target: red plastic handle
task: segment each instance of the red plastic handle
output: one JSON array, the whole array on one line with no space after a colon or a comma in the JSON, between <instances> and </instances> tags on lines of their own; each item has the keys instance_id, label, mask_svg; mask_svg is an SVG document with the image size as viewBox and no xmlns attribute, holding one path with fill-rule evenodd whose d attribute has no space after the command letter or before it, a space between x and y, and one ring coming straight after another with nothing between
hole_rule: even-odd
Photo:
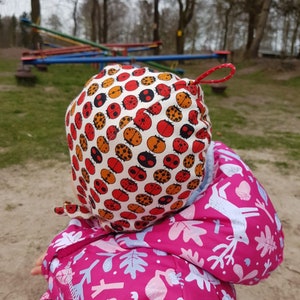
<instances>
[{"instance_id":1,"label":"red plastic handle","mask_svg":"<svg viewBox=\"0 0 300 300\"><path fill-rule=\"evenodd\" d=\"M236 69L234 65L230 63L226 63L219 65L210 69L199 76L197 77L193 83L194 84L205 84L220 83L229 80L235 73ZM216 71L224 68L228 68L230 69L230 73L226 76L220 79L204 80L203 79L205 78Z\"/></svg>"}]
</instances>

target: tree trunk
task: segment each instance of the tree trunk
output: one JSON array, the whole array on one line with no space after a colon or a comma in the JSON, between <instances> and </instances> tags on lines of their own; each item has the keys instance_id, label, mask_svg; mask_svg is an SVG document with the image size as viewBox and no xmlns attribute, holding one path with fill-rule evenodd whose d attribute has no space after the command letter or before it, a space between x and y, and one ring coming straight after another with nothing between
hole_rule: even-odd
<instances>
[{"instance_id":1,"label":"tree trunk","mask_svg":"<svg viewBox=\"0 0 300 300\"><path fill-rule=\"evenodd\" d=\"M74 2L74 6L72 14L74 24L73 31L73 36L76 36L77 34L78 23L77 20L77 12L78 0L75 0Z\"/></svg>"},{"instance_id":2,"label":"tree trunk","mask_svg":"<svg viewBox=\"0 0 300 300\"><path fill-rule=\"evenodd\" d=\"M184 31L181 25L179 24L176 35L176 44L177 54L184 54L184 37L185 39L184 35Z\"/></svg>"},{"instance_id":3,"label":"tree trunk","mask_svg":"<svg viewBox=\"0 0 300 300\"><path fill-rule=\"evenodd\" d=\"M176 34L176 44L177 54L184 54L185 38L185 30L187 26L191 20L193 16L195 4L196 0L185 0L185 8L183 8L183 5L182 0L178 0L179 8L179 17L178 26Z\"/></svg>"},{"instance_id":4,"label":"tree trunk","mask_svg":"<svg viewBox=\"0 0 300 300\"><path fill-rule=\"evenodd\" d=\"M31 21L36 24L40 24L41 20L40 9L40 4L39 0L31 0ZM42 46L42 39L38 31L39 30L37 30L33 28L31 32L31 36L32 48L36 50L36 49L40 49Z\"/></svg>"},{"instance_id":5,"label":"tree trunk","mask_svg":"<svg viewBox=\"0 0 300 300\"><path fill-rule=\"evenodd\" d=\"M227 43L228 38L229 22L229 18L231 11L233 7L233 2L230 2L229 4L229 8L225 10L225 16L224 33L222 49L224 49L224 51L227 47L228 41Z\"/></svg>"},{"instance_id":6,"label":"tree trunk","mask_svg":"<svg viewBox=\"0 0 300 300\"><path fill-rule=\"evenodd\" d=\"M267 21L270 8L272 0L264 0L262 6L261 12L258 16L257 23L255 30L255 35L251 43L245 53L245 58L254 58L258 56L258 52L261 40L262 40Z\"/></svg>"},{"instance_id":7,"label":"tree trunk","mask_svg":"<svg viewBox=\"0 0 300 300\"><path fill-rule=\"evenodd\" d=\"M104 0L103 3L103 12L102 16L103 20L102 34L102 41L103 43L107 43L108 35L108 19L107 21L108 15L108 0Z\"/></svg>"},{"instance_id":8,"label":"tree trunk","mask_svg":"<svg viewBox=\"0 0 300 300\"><path fill-rule=\"evenodd\" d=\"M15 16L13 16L11 17L10 26L10 47L15 47L17 44L17 20Z\"/></svg>"},{"instance_id":9,"label":"tree trunk","mask_svg":"<svg viewBox=\"0 0 300 300\"><path fill-rule=\"evenodd\" d=\"M256 25L256 12L249 11L251 12L248 13L249 17L248 24L247 37L246 50L248 51L250 48L253 42L255 29Z\"/></svg>"},{"instance_id":10,"label":"tree trunk","mask_svg":"<svg viewBox=\"0 0 300 300\"><path fill-rule=\"evenodd\" d=\"M289 41L290 23L290 15L288 14L287 13L284 17L283 35L282 38L282 45L281 54L284 56L286 56L288 51L287 50Z\"/></svg>"},{"instance_id":11,"label":"tree trunk","mask_svg":"<svg viewBox=\"0 0 300 300\"><path fill-rule=\"evenodd\" d=\"M294 54L295 48L295 44L297 39L298 31L300 23L300 18L298 17L293 31L291 45L290 54L292 57L295 53Z\"/></svg>"},{"instance_id":12,"label":"tree trunk","mask_svg":"<svg viewBox=\"0 0 300 300\"><path fill-rule=\"evenodd\" d=\"M92 0L91 17L91 40L92 42L96 42L97 38L97 23L98 25L97 18L97 8L98 4L97 0Z\"/></svg>"},{"instance_id":13,"label":"tree trunk","mask_svg":"<svg viewBox=\"0 0 300 300\"><path fill-rule=\"evenodd\" d=\"M154 0L154 16L153 33L153 41L158 41L160 40L159 31L159 9L158 11L159 0ZM155 47L154 50L154 54L157 55L161 52L160 51L159 47Z\"/></svg>"}]
</instances>

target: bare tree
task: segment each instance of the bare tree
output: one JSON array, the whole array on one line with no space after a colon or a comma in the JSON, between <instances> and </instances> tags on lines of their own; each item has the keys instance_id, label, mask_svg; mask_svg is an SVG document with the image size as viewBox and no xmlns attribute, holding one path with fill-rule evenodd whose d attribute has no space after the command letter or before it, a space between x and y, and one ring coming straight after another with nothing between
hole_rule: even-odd
<instances>
[{"instance_id":1,"label":"bare tree","mask_svg":"<svg viewBox=\"0 0 300 300\"><path fill-rule=\"evenodd\" d=\"M280 23L281 19L282 28L280 28L282 37L281 42L281 53L284 55L294 55L296 51L295 52L295 47L298 37L299 28L300 24L300 0L291 0L279 1L279 0L274 3L277 19L277 23Z\"/></svg>"},{"instance_id":2,"label":"bare tree","mask_svg":"<svg viewBox=\"0 0 300 300\"><path fill-rule=\"evenodd\" d=\"M41 20L40 8L40 4L39 0L31 0L31 19L33 23L40 24ZM42 44L42 40L41 37L36 29L32 29L31 36L32 45L33 49L37 49L41 48Z\"/></svg>"},{"instance_id":3,"label":"bare tree","mask_svg":"<svg viewBox=\"0 0 300 300\"><path fill-rule=\"evenodd\" d=\"M236 1L232 0L228 0L222 1L223 0L218 0L216 4L217 15L222 25L223 37L221 44L221 49L225 49L228 48L228 43L229 27L231 14L234 9L237 6Z\"/></svg>"},{"instance_id":4,"label":"bare tree","mask_svg":"<svg viewBox=\"0 0 300 300\"><path fill-rule=\"evenodd\" d=\"M103 43L107 43L108 39L108 0L103 0L102 15L102 21L103 19L102 26L102 30L99 30L99 31L101 34L101 36L99 36L99 41Z\"/></svg>"},{"instance_id":5,"label":"bare tree","mask_svg":"<svg viewBox=\"0 0 300 300\"><path fill-rule=\"evenodd\" d=\"M295 54L295 46L297 39L299 31L300 23L300 1L296 1L295 6L295 8L293 13L294 23L294 27L292 31L291 44L290 50L290 54L293 55ZM298 49L298 54L299 56L300 52Z\"/></svg>"},{"instance_id":6,"label":"bare tree","mask_svg":"<svg viewBox=\"0 0 300 300\"><path fill-rule=\"evenodd\" d=\"M137 37L137 42L152 41L153 39L153 5L151 1L143 0L144 1L139 1L138 4L139 15L137 19L137 21L135 25L136 28L136 32L135 37Z\"/></svg>"},{"instance_id":7,"label":"bare tree","mask_svg":"<svg viewBox=\"0 0 300 300\"><path fill-rule=\"evenodd\" d=\"M159 11L159 0L154 0L154 15L153 32L153 41L158 41L160 40L159 29L159 23L160 18ZM160 53L159 47L156 47L154 50L154 54L157 55Z\"/></svg>"},{"instance_id":8,"label":"bare tree","mask_svg":"<svg viewBox=\"0 0 300 300\"><path fill-rule=\"evenodd\" d=\"M162 2L158 0L137 0L135 7L133 1L119 0L110 1L106 0L68 0L72 5L72 17L74 22L73 35L78 35L78 31L85 33L85 38L100 43L123 43L162 40L163 44L160 49L160 53L178 53L215 50L220 48L232 50L243 49L246 58L256 57L261 44L270 50L280 50L293 55L299 51L300 41L299 31L300 25L300 0L212 0L208 1L192 0L171 0ZM39 24L40 20L40 0L31 0L32 6L31 18L33 22ZM37 30L32 30L31 40L35 48L40 47L41 41L40 37L36 38ZM59 23L51 25L53 29L58 29ZM176 35L169 35L176 27ZM159 53L157 48L155 54Z\"/></svg>"},{"instance_id":9,"label":"bare tree","mask_svg":"<svg viewBox=\"0 0 300 300\"><path fill-rule=\"evenodd\" d=\"M97 40L97 29L99 28L98 24L99 18L99 5L97 0L92 0L91 15L91 41L96 42Z\"/></svg>"},{"instance_id":10,"label":"bare tree","mask_svg":"<svg viewBox=\"0 0 300 300\"><path fill-rule=\"evenodd\" d=\"M10 22L10 18L6 16L4 17L3 18L0 14L0 35L1 33L0 46L2 48L4 48L9 46L8 33L8 27Z\"/></svg>"},{"instance_id":11,"label":"bare tree","mask_svg":"<svg viewBox=\"0 0 300 300\"><path fill-rule=\"evenodd\" d=\"M161 4L160 9L159 30L160 40L162 41L162 45L160 48L160 53L166 54L167 53L175 53L176 49L175 47L176 43L176 35L174 34L169 34L174 32L174 30L177 26L178 22L178 12L176 8L177 2L177 0L171 0L166 3L164 1L162 6Z\"/></svg>"},{"instance_id":12,"label":"bare tree","mask_svg":"<svg viewBox=\"0 0 300 300\"><path fill-rule=\"evenodd\" d=\"M78 19L77 15L78 5L79 0L72 0L72 4L74 5L73 8L72 15L74 26L72 32L73 36L77 36L78 26Z\"/></svg>"},{"instance_id":13,"label":"bare tree","mask_svg":"<svg viewBox=\"0 0 300 300\"><path fill-rule=\"evenodd\" d=\"M49 18L48 17L46 24L47 22L47 24L50 28L51 29L57 31L61 30L62 24L58 15L56 14L51 14Z\"/></svg>"},{"instance_id":14,"label":"bare tree","mask_svg":"<svg viewBox=\"0 0 300 300\"><path fill-rule=\"evenodd\" d=\"M272 0L246 0L245 6L249 16L248 25L248 38L244 55L245 58L254 58L258 56L258 52L261 40L262 40L268 17Z\"/></svg>"},{"instance_id":15,"label":"bare tree","mask_svg":"<svg viewBox=\"0 0 300 300\"><path fill-rule=\"evenodd\" d=\"M26 26L22 23L20 23L20 45L24 47L28 48L30 44L30 33L28 31L28 27ZM26 14L25 11L21 16L21 18L30 19L30 17L27 12ZM3 36L2 33L1 36Z\"/></svg>"},{"instance_id":16,"label":"bare tree","mask_svg":"<svg viewBox=\"0 0 300 300\"><path fill-rule=\"evenodd\" d=\"M179 17L177 30L176 35L176 46L177 54L184 54L185 36L185 31L188 24L189 24L193 17L196 0L185 0L185 5L184 5L182 0L177 0L177 1L179 5Z\"/></svg>"},{"instance_id":17,"label":"bare tree","mask_svg":"<svg viewBox=\"0 0 300 300\"><path fill-rule=\"evenodd\" d=\"M16 17L14 15L11 17L9 29L10 35L9 34L10 38L10 47L15 47L17 43L17 25L18 25Z\"/></svg>"}]
</instances>

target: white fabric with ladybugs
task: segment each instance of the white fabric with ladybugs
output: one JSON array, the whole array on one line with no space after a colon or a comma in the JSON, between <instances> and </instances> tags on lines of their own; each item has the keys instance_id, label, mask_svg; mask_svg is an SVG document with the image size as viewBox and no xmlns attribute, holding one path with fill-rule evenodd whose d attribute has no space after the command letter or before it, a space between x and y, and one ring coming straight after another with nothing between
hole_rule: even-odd
<instances>
[{"instance_id":1,"label":"white fabric with ladybugs","mask_svg":"<svg viewBox=\"0 0 300 300\"><path fill-rule=\"evenodd\" d=\"M187 78L182 79L172 73L153 71L145 67L136 67L129 65L110 65L89 80L80 94L71 103L66 114L66 129L72 167L72 175L80 205L68 203L62 208L55 209L59 213L65 212L71 216L89 218L96 215L105 230L121 232L141 230L167 215L183 208L191 194L203 180L206 152L211 140L211 126L207 109L203 101L203 93L200 85Z\"/></svg>"}]
</instances>

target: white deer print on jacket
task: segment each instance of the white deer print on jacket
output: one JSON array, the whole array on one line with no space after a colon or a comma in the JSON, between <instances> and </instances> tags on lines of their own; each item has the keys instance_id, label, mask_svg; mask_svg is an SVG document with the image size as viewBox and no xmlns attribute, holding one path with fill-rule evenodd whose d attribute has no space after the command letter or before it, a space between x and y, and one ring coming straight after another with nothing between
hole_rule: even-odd
<instances>
[{"instance_id":1,"label":"white deer print on jacket","mask_svg":"<svg viewBox=\"0 0 300 300\"><path fill-rule=\"evenodd\" d=\"M222 243L218 245L213 248L213 252L217 252L218 250L223 249L223 252L219 255L213 255L208 258L209 261L214 260L215 261L211 268L214 270L219 263L221 268L224 268L224 262L226 259L226 264L234 264L234 254L238 241L249 245L249 240L246 233L247 225L247 218L257 216L259 215L257 207L238 207L232 203L227 199L225 190L229 187L231 183L227 181L226 185L221 186L218 191L216 184L212 188L212 195L210 196L209 203L205 206L205 210L210 208L214 209L229 219L232 227L233 235L227 237L229 244Z\"/></svg>"}]
</instances>

